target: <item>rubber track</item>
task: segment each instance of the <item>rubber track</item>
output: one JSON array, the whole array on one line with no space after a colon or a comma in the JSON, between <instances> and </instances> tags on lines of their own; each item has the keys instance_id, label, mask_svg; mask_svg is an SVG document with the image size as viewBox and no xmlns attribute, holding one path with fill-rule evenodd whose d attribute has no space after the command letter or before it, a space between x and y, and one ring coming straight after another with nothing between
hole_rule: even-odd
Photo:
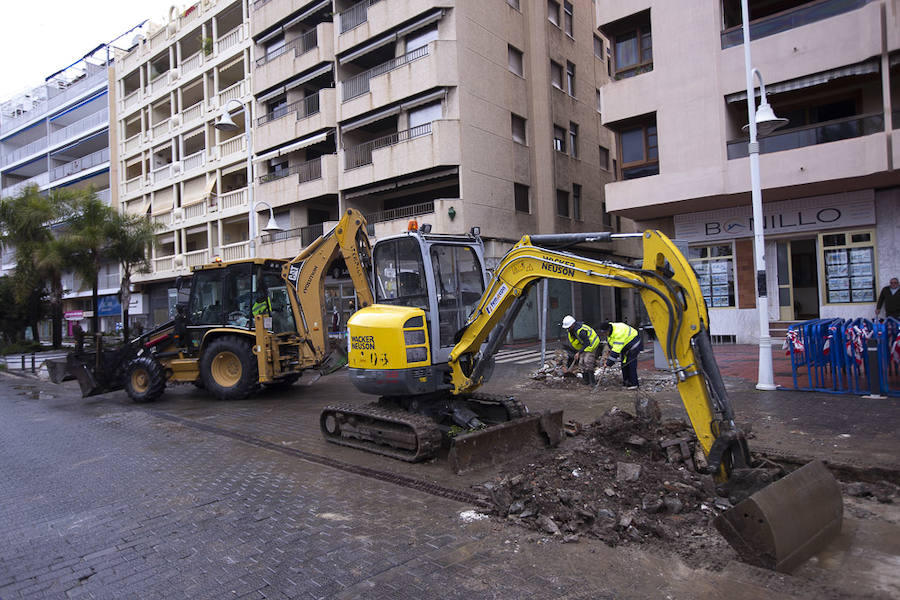
<instances>
[{"instance_id":1,"label":"rubber track","mask_svg":"<svg viewBox=\"0 0 900 600\"><path fill-rule=\"evenodd\" d=\"M385 471L360 466L297 449L279 445L235 431L197 422L160 411L131 406L135 410L141 410L158 418L179 424L193 429L226 437L263 449L274 451L313 463L372 479L389 483L431 495L477 506L488 507L489 503L482 497L463 491Z\"/></svg>"},{"instance_id":2,"label":"rubber track","mask_svg":"<svg viewBox=\"0 0 900 600\"><path fill-rule=\"evenodd\" d=\"M322 411L320 419L328 412L338 412L357 416L366 419L375 419L388 424L404 426L413 431L417 441L417 451L413 454L408 451L365 440L330 435L322 428L323 437L329 442L364 450L408 462L417 462L434 457L440 449L443 434L435 422L426 417L401 410L386 409L373 403L364 406L342 405L326 406Z\"/></svg>"}]
</instances>

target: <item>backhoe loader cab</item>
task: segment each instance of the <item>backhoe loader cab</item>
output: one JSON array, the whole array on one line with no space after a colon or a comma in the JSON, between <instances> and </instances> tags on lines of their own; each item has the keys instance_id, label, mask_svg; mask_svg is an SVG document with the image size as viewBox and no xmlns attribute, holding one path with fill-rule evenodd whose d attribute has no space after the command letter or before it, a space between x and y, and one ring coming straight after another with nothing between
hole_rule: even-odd
<instances>
[{"instance_id":1,"label":"backhoe loader cab","mask_svg":"<svg viewBox=\"0 0 900 600\"><path fill-rule=\"evenodd\" d=\"M440 235L411 232L379 240L373 251L375 299L379 308L365 314L375 319L375 330L351 337L348 343L352 380L361 391L380 395L389 394L427 393L441 389L450 351L456 342L455 336L479 301L487 283L482 240L472 235ZM351 328L359 324L352 316L349 322Z\"/></svg>"}]
</instances>

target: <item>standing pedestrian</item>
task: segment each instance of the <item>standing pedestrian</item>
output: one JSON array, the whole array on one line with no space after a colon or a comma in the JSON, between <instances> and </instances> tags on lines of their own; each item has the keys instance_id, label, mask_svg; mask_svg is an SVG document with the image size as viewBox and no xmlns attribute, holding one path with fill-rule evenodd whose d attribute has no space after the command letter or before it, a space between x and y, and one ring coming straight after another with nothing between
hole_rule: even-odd
<instances>
[{"instance_id":1,"label":"standing pedestrian","mask_svg":"<svg viewBox=\"0 0 900 600\"><path fill-rule=\"evenodd\" d=\"M606 335L606 341L609 346L610 350L606 363L607 367L615 364L616 359L620 359L624 386L628 389L636 389L639 384L637 372L637 361L639 353L643 348L642 337L637 330L624 323L603 321L599 328L600 333Z\"/></svg>"},{"instance_id":2,"label":"standing pedestrian","mask_svg":"<svg viewBox=\"0 0 900 600\"><path fill-rule=\"evenodd\" d=\"M566 315L562 322L562 327L567 331L569 344L576 351L573 361L577 360L582 372L582 382L587 385L592 385L596 384L594 373L597 355L600 348L601 340L596 331L588 325L580 321L576 321L571 315Z\"/></svg>"},{"instance_id":3,"label":"standing pedestrian","mask_svg":"<svg viewBox=\"0 0 900 600\"><path fill-rule=\"evenodd\" d=\"M900 282L897 277L890 278L889 286L885 286L881 291L877 300L876 311L875 315L877 320L880 311L884 306L886 316L895 319L900 319Z\"/></svg>"},{"instance_id":4,"label":"standing pedestrian","mask_svg":"<svg viewBox=\"0 0 900 600\"><path fill-rule=\"evenodd\" d=\"M72 330L75 341L75 353L82 353L84 348L84 343L85 333L79 322L76 322L74 325Z\"/></svg>"}]
</instances>

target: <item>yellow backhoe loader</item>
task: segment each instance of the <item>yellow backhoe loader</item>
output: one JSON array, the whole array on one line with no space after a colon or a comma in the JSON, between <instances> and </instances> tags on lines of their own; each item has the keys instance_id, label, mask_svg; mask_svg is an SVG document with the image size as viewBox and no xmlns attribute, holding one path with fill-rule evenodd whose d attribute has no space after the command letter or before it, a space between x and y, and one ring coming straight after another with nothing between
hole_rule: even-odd
<instances>
[{"instance_id":1,"label":"yellow backhoe loader","mask_svg":"<svg viewBox=\"0 0 900 600\"><path fill-rule=\"evenodd\" d=\"M630 234L591 233L524 236L501 260L488 281L477 231L465 236L436 235L415 230L378 241L373 252L376 303L355 313L349 321L349 362L351 379L360 391L381 396L379 402L365 406L331 406L322 412L320 425L327 440L409 460L433 457L447 435L459 429L472 432L454 436L449 456L467 461L479 454L490 456L515 449L524 440L521 430L544 432L552 442L558 439L561 416L529 416L523 404L508 398L482 398L475 392L491 375L494 355L523 305L530 285L544 278L637 290L659 337L687 414L709 463L708 471L731 496L747 498L717 519L717 528L746 561L787 572L799 565L839 532L842 519L842 499L838 483L818 460L784 477L756 464L736 420L714 356L709 334L709 319L698 281L689 263L667 237L658 231ZM631 236L643 238L643 263L639 268L590 259L559 249L576 245Z\"/></svg>"},{"instance_id":2,"label":"yellow backhoe loader","mask_svg":"<svg viewBox=\"0 0 900 600\"><path fill-rule=\"evenodd\" d=\"M306 369L320 368L329 361L329 342L324 321L324 283L329 268L340 256L347 266L361 306L369 306L373 300L369 280L371 250L366 231L366 221L358 211L348 210L333 230L315 240L291 261L265 258L213 263L194 268L190 282L178 281L179 299L175 318L118 347L98 352L70 353L65 360L49 366L51 377L56 383L71 375L78 380L84 397L124 388L136 403L157 400L169 382L193 383L204 387L218 399L237 399L249 396L262 386L285 386L294 383Z\"/></svg>"}]
</instances>

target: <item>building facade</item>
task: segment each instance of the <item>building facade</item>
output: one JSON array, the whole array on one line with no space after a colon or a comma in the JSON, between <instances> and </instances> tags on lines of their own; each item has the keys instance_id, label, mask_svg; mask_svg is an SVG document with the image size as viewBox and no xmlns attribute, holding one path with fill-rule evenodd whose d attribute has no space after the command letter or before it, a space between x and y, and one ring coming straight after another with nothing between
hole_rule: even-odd
<instances>
[{"instance_id":1,"label":"building facade","mask_svg":"<svg viewBox=\"0 0 900 600\"><path fill-rule=\"evenodd\" d=\"M36 186L42 191L60 188L92 188L105 203L115 206L116 196L111 180L110 132L110 64L115 51L104 43L87 55L46 78L44 84L14 97L0 105L0 193L4 197L14 196L28 186ZM80 322L89 332L92 313L91 289L71 272L63 275L65 325L64 334L70 335L75 323ZM104 264L99 275L99 293L104 297L100 317L103 331L112 331L121 319L121 308L114 296L119 290L118 266L114 264ZM15 266L15 249L5 246L2 257L2 274L8 274ZM48 321L42 324L41 338L49 338L50 325Z\"/></svg>"},{"instance_id":2,"label":"building facade","mask_svg":"<svg viewBox=\"0 0 900 600\"><path fill-rule=\"evenodd\" d=\"M170 15L170 21L116 64L122 208L130 213L148 213L165 226L154 254L154 272L141 278L150 320L158 322L171 307L174 277L217 256L229 261L250 255L290 258L337 222L343 210L353 207L366 214L374 238L405 231L410 218L431 224L435 232L465 232L478 225L491 261L496 261L523 233L610 230L629 226L609 217L604 205L604 184L613 179L612 136L600 123L599 90L608 78L605 44L593 27L592 2L476 2L445 0L225 0L201 3ZM600 318L601 309L611 316L623 304L611 290L574 291L571 285L553 282L550 291L551 320L578 309ZM339 267L328 282L329 308L343 324L354 307L353 289ZM239 129L226 135L213 127L227 101L235 98L244 106L231 114ZM537 336L537 298L517 324L516 337ZM280 232L249 231L251 209L261 226L274 217ZM609 243L606 254L628 252Z\"/></svg>"},{"instance_id":3,"label":"building facade","mask_svg":"<svg viewBox=\"0 0 900 600\"><path fill-rule=\"evenodd\" d=\"M768 100L777 115L790 121L760 142L769 318L772 322L834 317L873 317L878 290L900 271L900 191L898 117L900 89L900 7L896 2L877 0L749 0L752 62L764 78ZM662 0L636 0L628 3L596 0L598 28L610 42L610 82L602 88L603 123L616 133L618 181L606 185L609 209L686 242L710 308L711 333L741 342L756 342L755 280L747 135L741 130L748 117L740 0L666 2Z\"/></svg>"}]
</instances>

